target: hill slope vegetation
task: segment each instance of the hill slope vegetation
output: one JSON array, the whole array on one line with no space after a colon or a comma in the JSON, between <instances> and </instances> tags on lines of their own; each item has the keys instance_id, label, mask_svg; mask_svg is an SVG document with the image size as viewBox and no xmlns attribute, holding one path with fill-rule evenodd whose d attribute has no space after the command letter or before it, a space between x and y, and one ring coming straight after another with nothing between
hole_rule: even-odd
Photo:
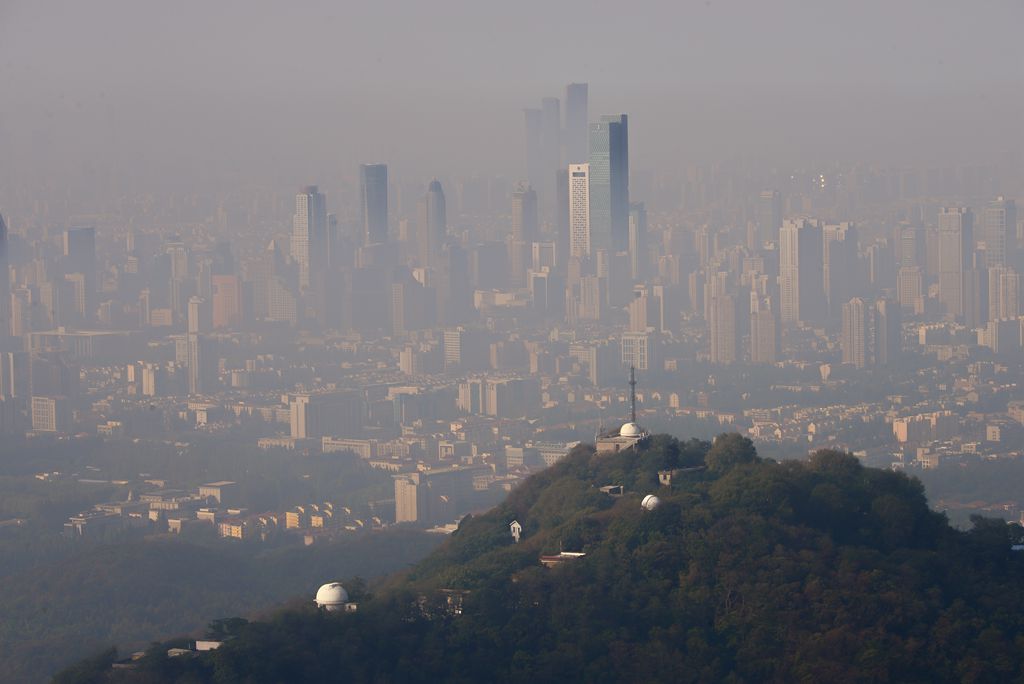
<instances>
[{"instance_id":1,"label":"hill slope vegetation","mask_svg":"<svg viewBox=\"0 0 1024 684\"><path fill-rule=\"evenodd\" d=\"M1010 549L1020 536L1020 527L979 518L969 533L952 529L942 515L929 510L921 483L898 473L865 468L851 455L821 450L808 461L778 463L759 459L749 439L723 434L713 444L654 436L634 450L608 456L580 446L564 461L529 480L488 514L464 520L452 538L425 560L360 600L357 614L326 614L309 607L285 609L266 621L250 623L220 649L201 657L166 658L166 645L155 649L132 670L109 670L103 657L65 673L58 681L296 682L300 681L411 682L542 681L807 682L997 682L1021 680L1024 669L1024 558ZM546 569L538 558L563 550L587 555ZM662 504L648 512L639 503L647 493L656 493ZM659 486L658 470L676 469L671 487ZM516 544L508 531L512 519L523 524L522 540ZM599 490L604 485L623 485L626 494L616 498Z\"/></svg>"}]
</instances>

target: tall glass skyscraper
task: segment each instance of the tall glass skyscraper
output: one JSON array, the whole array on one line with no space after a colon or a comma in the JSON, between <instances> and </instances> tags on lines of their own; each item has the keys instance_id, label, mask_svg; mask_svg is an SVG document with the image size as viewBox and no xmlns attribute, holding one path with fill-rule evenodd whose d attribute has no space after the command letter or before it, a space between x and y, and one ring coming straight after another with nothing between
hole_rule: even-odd
<instances>
[{"instance_id":1,"label":"tall glass skyscraper","mask_svg":"<svg viewBox=\"0 0 1024 684\"><path fill-rule=\"evenodd\" d=\"M362 219L362 237L364 245L388 242L388 170L386 164L362 164L360 168L360 192Z\"/></svg>"},{"instance_id":2,"label":"tall glass skyscraper","mask_svg":"<svg viewBox=\"0 0 1024 684\"><path fill-rule=\"evenodd\" d=\"M296 195L296 208L293 220L293 229L290 244L291 257L299 265L299 285L304 290L311 285L311 272L315 272L320 259L325 256L323 246L326 233L326 207L325 196L319 192L317 186L306 186Z\"/></svg>"},{"instance_id":3,"label":"tall glass skyscraper","mask_svg":"<svg viewBox=\"0 0 1024 684\"><path fill-rule=\"evenodd\" d=\"M418 228L420 265L424 267L435 266L438 262L446 235L447 225L445 196L440 182L435 179L430 184L427 192L418 203Z\"/></svg>"},{"instance_id":4,"label":"tall glass skyscraper","mask_svg":"<svg viewBox=\"0 0 1024 684\"><path fill-rule=\"evenodd\" d=\"M591 251L606 250L612 253L626 251L628 246L629 186L628 147L628 128L626 115L601 116L600 122L590 124L589 146L590 246Z\"/></svg>"},{"instance_id":5,"label":"tall glass skyscraper","mask_svg":"<svg viewBox=\"0 0 1024 684\"><path fill-rule=\"evenodd\" d=\"M571 164L585 163L588 158L588 83L571 83L566 87L565 104L565 137L566 163Z\"/></svg>"}]
</instances>

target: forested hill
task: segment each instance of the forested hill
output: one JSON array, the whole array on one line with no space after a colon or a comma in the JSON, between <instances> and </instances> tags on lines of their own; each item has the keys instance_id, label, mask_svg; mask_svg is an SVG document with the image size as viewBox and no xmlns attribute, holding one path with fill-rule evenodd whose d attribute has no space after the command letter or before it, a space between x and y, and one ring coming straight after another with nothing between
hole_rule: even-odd
<instances>
[{"instance_id":1,"label":"forested hill","mask_svg":"<svg viewBox=\"0 0 1024 684\"><path fill-rule=\"evenodd\" d=\"M608 456L582 446L562 462L527 481L489 514L465 520L449 541L427 559L360 601L355 614L326 614L309 607L282 611L267 622L251 623L218 650L201 657L165 657L166 645L156 648L132 670L108 670L101 658L62 675L60 682L309 682L656 681L685 682L1017 682L1024 674L1024 555L1011 551L1021 528L981 519L970 532L959 532L928 507L921 484L901 474L865 468L850 455L822 450L805 463L760 461L748 439L724 434L713 445L655 435L635 450ZM585 552L585 556L546 569L538 558L561 550ZM659 486L658 470L676 469L671 487ZM600 491L600 486L622 484L626 493L618 499ZM640 500L655 492L662 505L646 512ZM508 531L513 519L524 527L518 545Z\"/></svg>"}]
</instances>

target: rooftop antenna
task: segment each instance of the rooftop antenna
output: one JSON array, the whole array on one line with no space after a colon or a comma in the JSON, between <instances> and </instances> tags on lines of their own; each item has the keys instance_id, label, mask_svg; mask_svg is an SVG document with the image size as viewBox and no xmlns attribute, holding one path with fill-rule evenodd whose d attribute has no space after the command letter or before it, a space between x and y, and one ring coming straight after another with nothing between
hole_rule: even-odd
<instances>
[{"instance_id":1,"label":"rooftop antenna","mask_svg":"<svg viewBox=\"0 0 1024 684\"><path fill-rule=\"evenodd\" d=\"M630 400L631 404L630 417L630 422L636 423L636 394L635 389L636 385L635 374L635 366L631 363L630 370Z\"/></svg>"}]
</instances>

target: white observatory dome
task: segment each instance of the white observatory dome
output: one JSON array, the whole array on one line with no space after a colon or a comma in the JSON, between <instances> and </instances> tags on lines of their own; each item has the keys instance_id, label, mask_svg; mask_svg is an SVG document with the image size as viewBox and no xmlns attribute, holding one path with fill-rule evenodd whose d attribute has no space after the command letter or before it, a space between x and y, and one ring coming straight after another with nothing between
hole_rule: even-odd
<instances>
[{"instance_id":1,"label":"white observatory dome","mask_svg":"<svg viewBox=\"0 0 1024 684\"><path fill-rule=\"evenodd\" d=\"M651 494L647 494L643 499L641 505L644 510L651 511L658 507L661 503L660 499L656 496Z\"/></svg>"},{"instance_id":2,"label":"white observatory dome","mask_svg":"<svg viewBox=\"0 0 1024 684\"><path fill-rule=\"evenodd\" d=\"M638 424L634 422L627 422L620 427L619 436L622 437L634 438L642 436L642 430Z\"/></svg>"},{"instance_id":3,"label":"white observatory dome","mask_svg":"<svg viewBox=\"0 0 1024 684\"><path fill-rule=\"evenodd\" d=\"M323 608L329 611L337 611L342 610L349 599L348 593L340 583L334 582L322 585L317 592L315 602L319 608Z\"/></svg>"}]
</instances>

